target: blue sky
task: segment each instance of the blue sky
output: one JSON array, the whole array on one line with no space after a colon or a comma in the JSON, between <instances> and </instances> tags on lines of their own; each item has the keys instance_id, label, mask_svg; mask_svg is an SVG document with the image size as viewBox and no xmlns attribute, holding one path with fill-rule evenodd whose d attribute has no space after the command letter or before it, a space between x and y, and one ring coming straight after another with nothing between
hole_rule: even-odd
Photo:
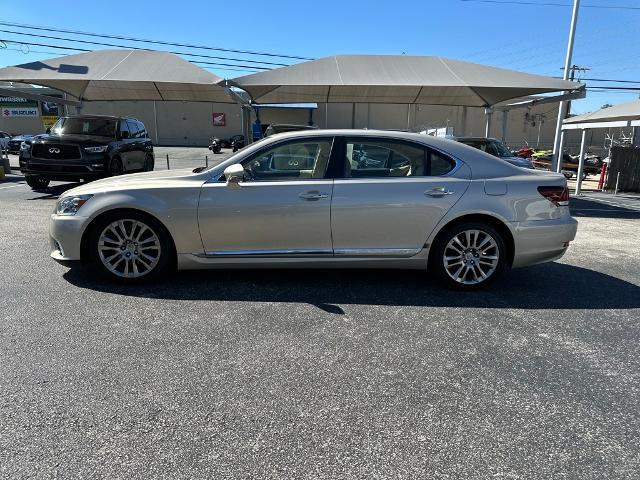
<instances>
[{"instance_id":1,"label":"blue sky","mask_svg":"<svg viewBox=\"0 0 640 480\"><path fill-rule=\"evenodd\" d=\"M135 2L106 3L101 7L88 7L87 1L68 1L57 3L37 0L25 1L1 0L1 21L194 44L244 50L270 52L316 58L339 53L361 53L437 55L545 75L562 75L571 9L571 0L526 0L539 5L503 4L482 1L440 0L399 0L388 2L320 0L315 2L285 1L231 3L213 1L167 2L139 0ZM593 0L582 1L573 62L592 69L582 76L590 78L640 81L640 63L638 59L640 12L640 0ZM69 53L49 48L8 43L6 49L0 49L0 66L12 65ZM596 109L606 102L614 104L638 98L638 93L620 92L590 92L587 99L573 102L573 112L578 113ZM0 32L0 39L58 45L73 45L68 42ZM257 60L280 61L269 58L180 48L182 51ZM243 75L248 71L226 70L222 67L210 67L211 71L226 78ZM89 40L90 38L50 32L40 34ZM589 8L588 5L636 7L634 9ZM94 39L100 41L149 47L131 42ZM27 32L23 29L0 26L0 29ZM550 6L543 3L561 3L569 6ZM84 45L96 49L106 47ZM626 86L640 87L640 83Z\"/></svg>"}]
</instances>

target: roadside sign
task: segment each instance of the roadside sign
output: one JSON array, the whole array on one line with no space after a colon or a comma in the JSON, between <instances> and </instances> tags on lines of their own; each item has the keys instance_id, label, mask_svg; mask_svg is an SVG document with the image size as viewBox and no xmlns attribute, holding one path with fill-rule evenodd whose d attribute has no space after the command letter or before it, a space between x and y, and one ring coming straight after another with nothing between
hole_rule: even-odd
<instances>
[{"instance_id":1,"label":"roadside sign","mask_svg":"<svg viewBox=\"0 0 640 480\"><path fill-rule=\"evenodd\" d=\"M40 117L40 112L38 106L38 102L19 97L0 96L0 113L2 117Z\"/></svg>"},{"instance_id":2,"label":"roadside sign","mask_svg":"<svg viewBox=\"0 0 640 480\"><path fill-rule=\"evenodd\" d=\"M226 126L226 114L222 112L218 112L220 113L213 113L213 126Z\"/></svg>"}]
</instances>

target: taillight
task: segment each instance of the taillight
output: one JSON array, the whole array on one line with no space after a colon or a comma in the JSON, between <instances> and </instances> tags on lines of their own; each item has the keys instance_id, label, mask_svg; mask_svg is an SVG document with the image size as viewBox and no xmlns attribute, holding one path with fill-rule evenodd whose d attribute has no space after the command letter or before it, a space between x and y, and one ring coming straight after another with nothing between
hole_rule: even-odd
<instances>
[{"instance_id":1,"label":"taillight","mask_svg":"<svg viewBox=\"0 0 640 480\"><path fill-rule=\"evenodd\" d=\"M537 189L542 196L553 203L558 206L569 206L569 191L567 186L539 186Z\"/></svg>"}]
</instances>

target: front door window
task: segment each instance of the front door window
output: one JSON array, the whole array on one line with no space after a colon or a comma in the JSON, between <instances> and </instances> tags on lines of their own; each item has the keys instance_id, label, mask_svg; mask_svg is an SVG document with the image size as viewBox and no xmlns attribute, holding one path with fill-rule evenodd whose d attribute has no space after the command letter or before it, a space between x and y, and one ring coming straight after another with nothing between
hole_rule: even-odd
<instances>
[{"instance_id":1,"label":"front door window","mask_svg":"<svg viewBox=\"0 0 640 480\"><path fill-rule=\"evenodd\" d=\"M301 179L319 179L324 178L331 150L332 141L328 139L308 139L299 141L288 142L262 151L242 163L246 173L245 177L247 181L281 181Z\"/></svg>"}]
</instances>

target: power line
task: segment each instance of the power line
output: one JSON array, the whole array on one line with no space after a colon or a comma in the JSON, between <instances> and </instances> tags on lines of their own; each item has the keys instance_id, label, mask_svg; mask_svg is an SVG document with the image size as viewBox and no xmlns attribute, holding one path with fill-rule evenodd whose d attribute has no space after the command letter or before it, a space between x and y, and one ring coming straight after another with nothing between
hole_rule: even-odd
<instances>
[{"instance_id":1,"label":"power line","mask_svg":"<svg viewBox=\"0 0 640 480\"><path fill-rule=\"evenodd\" d=\"M10 30L0 29L0 32L18 35L56 40L86 44L128 49L145 50L149 50L149 49L119 44L115 44L60 37L22 32L18 32ZM241 61L249 63L262 64L276 66L289 66L287 64L262 61L215 56L200 54L195 54L184 52L169 51L169 53L177 54L178 55L213 59L231 61Z\"/></svg>"},{"instance_id":2,"label":"power line","mask_svg":"<svg viewBox=\"0 0 640 480\"><path fill-rule=\"evenodd\" d=\"M314 60L313 58L272 53L270 52L262 52L214 47L209 46L179 43L157 40L136 38L123 36L63 29L44 26L22 24L11 22L0 22L0 25L11 27L25 28L25 29L45 31L78 35L93 37L122 40L161 45L183 47L188 48L219 51L240 54L285 58L299 60Z\"/></svg>"},{"instance_id":3,"label":"power line","mask_svg":"<svg viewBox=\"0 0 640 480\"><path fill-rule=\"evenodd\" d=\"M514 0L458 0L464 2L480 3L517 5L538 6L570 7L573 5L565 3L545 2L522 1ZM640 7L617 5L598 5L589 4L580 6L583 8L612 9L640 11Z\"/></svg>"}]
</instances>

